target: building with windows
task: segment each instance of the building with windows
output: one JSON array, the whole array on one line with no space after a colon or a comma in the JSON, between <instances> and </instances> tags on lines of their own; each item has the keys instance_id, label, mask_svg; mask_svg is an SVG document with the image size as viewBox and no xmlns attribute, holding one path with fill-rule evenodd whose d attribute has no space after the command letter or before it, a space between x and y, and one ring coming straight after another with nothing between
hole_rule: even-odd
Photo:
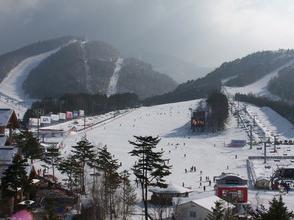
<instances>
[{"instance_id":1,"label":"building with windows","mask_svg":"<svg viewBox=\"0 0 294 220\"><path fill-rule=\"evenodd\" d=\"M194 200L185 202L178 205L176 209L175 219L177 220L181 220L185 219L186 220L206 220L208 216L208 215L212 213L212 207L215 207L215 204L217 201L222 203L222 204L225 209L230 208L235 208L232 204L225 201L217 196L214 195L209 197Z\"/></svg>"},{"instance_id":2,"label":"building with windows","mask_svg":"<svg viewBox=\"0 0 294 220\"><path fill-rule=\"evenodd\" d=\"M184 187L175 185L170 183L166 188L155 187L150 189L149 191L152 192L151 201L151 203L155 204L166 205L172 205L173 198L178 197L188 197L192 190Z\"/></svg>"},{"instance_id":3,"label":"building with windows","mask_svg":"<svg viewBox=\"0 0 294 220\"><path fill-rule=\"evenodd\" d=\"M236 174L230 173L221 173L223 174L215 178L215 183L216 181L215 189L216 195L221 198L234 204L239 203L247 203L248 201L248 192L247 179L244 178Z\"/></svg>"}]
</instances>

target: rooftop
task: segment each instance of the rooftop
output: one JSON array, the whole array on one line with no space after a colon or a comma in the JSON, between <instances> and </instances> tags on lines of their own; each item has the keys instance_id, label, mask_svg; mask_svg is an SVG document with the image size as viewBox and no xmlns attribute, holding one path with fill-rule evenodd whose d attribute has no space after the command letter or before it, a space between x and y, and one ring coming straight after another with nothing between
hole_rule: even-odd
<instances>
[{"instance_id":1,"label":"rooftop","mask_svg":"<svg viewBox=\"0 0 294 220\"><path fill-rule=\"evenodd\" d=\"M233 204L229 203L222 199L214 195L209 197L193 200L189 202L191 202L208 210L212 212L212 207L215 207L215 202L219 201L223 203L224 208L233 208L234 206Z\"/></svg>"},{"instance_id":2,"label":"rooftop","mask_svg":"<svg viewBox=\"0 0 294 220\"><path fill-rule=\"evenodd\" d=\"M14 110L10 109L0 109L0 125L1 127L5 127L9 124L9 120L14 116L16 117Z\"/></svg>"},{"instance_id":3,"label":"rooftop","mask_svg":"<svg viewBox=\"0 0 294 220\"><path fill-rule=\"evenodd\" d=\"M180 186L170 183L167 187L168 188L164 188L156 187L152 188L148 191L155 193L181 193L179 194L183 193L187 193L192 192L192 190L184 187Z\"/></svg>"}]
</instances>

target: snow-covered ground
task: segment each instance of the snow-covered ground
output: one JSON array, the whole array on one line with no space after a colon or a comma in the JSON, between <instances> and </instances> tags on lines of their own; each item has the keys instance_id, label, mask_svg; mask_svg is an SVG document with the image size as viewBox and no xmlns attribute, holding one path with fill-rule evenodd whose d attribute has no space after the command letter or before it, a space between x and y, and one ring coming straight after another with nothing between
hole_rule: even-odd
<instances>
[{"instance_id":1,"label":"snow-covered ground","mask_svg":"<svg viewBox=\"0 0 294 220\"><path fill-rule=\"evenodd\" d=\"M271 179L272 176L274 171L278 169L280 167L286 167L293 168L294 166L294 160L292 159L282 159L284 160L276 159L267 159L266 163L265 165L264 160L260 159L261 160L255 159L253 160L251 160L256 176L256 178L262 178Z\"/></svg>"},{"instance_id":2,"label":"snow-covered ground","mask_svg":"<svg viewBox=\"0 0 294 220\"><path fill-rule=\"evenodd\" d=\"M278 76L278 72L282 69L288 66L293 65L294 61L294 60L291 60L291 61L283 65L270 73L269 73L260 79L255 82L243 87L230 87L226 86L224 87L230 95L233 95L237 93L246 94L254 94L260 96L264 96L277 100L280 98L272 94L268 91L267 86L270 80L275 77ZM226 82L226 80L223 81Z\"/></svg>"},{"instance_id":3,"label":"snow-covered ground","mask_svg":"<svg viewBox=\"0 0 294 220\"><path fill-rule=\"evenodd\" d=\"M115 68L113 74L110 79L109 85L107 91L107 97L108 97L116 93L117 93L117 84L119 77L119 73L121 69L123 62L123 58L118 58L115 64Z\"/></svg>"},{"instance_id":4,"label":"snow-covered ground","mask_svg":"<svg viewBox=\"0 0 294 220\"><path fill-rule=\"evenodd\" d=\"M231 116L225 131L213 134L206 133L198 134L193 134L190 129L190 112L189 108L193 108L200 100L191 101L147 107L141 107L121 116L103 123L86 130L69 135L63 139L63 146L62 151L63 155L68 155L71 150L71 146L81 139L85 133L87 137L94 145L99 146L106 144L115 157L122 162L122 169L130 169L136 160L127 153L133 149L128 140L133 140L133 135L158 135L161 139L157 150L164 150L164 157L170 159L169 165L172 165L172 173L167 179L167 181L177 185L188 187L194 191L189 199L193 199L205 197L214 194L213 186L209 186L207 181L202 181L202 186L200 186L200 175L204 180L206 175L212 180L213 176L219 175L223 172L230 172L237 173L246 177L248 176L246 162L248 156L259 156L263 155L263 150L258 150L258 146L250 150L248 145L242 148L229 148L225 146L233 139L244 139L248 140L247 135L243 128L237 127L237 123L235 118ZM276 112L271 112L270 119L263 115L263 109L254 107L247 105L248 111L252 111L256 116L256 120L262 121L267 128L273 128L280 117ZM249 199L252 204L257 204L261 201L269 201L277 192L267 192L250 189L249 194ZM294 193L290 192L290 194L284 196L289 208L294 210ZM288 151L289 146L280 146L277 155L282 155L286 150L289 155L294 155L292 151ZM283 120L281 126L287 128L289 122ZM197 172L189 172L191 166L196 166ZM294 137L294 134L289 133L287 137ZM206 185L206 192L203 191L203 185Z\"/></svg>"}]
</instances>

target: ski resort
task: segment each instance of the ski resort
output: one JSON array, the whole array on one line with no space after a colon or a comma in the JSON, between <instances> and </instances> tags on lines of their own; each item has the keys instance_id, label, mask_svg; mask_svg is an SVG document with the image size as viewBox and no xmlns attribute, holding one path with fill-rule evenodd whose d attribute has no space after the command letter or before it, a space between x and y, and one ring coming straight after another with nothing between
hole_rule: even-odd
<instances>
[{"instance_id":1,"label":"ski resort","mask_svg":"<svg viewBox=\"0 0 294 220\"><path fill-rule=\"evenodd\" d=\"M294 16L294 9L290 2L266 1L197 1L193 0L177 1L114 1L90 0L80 1L2 0L0 4L0 25L2 39L0 43L0 219L23 220L294 220L294 52L293 45L294 31L290 29Z\"/></svg>"}]
</instances>

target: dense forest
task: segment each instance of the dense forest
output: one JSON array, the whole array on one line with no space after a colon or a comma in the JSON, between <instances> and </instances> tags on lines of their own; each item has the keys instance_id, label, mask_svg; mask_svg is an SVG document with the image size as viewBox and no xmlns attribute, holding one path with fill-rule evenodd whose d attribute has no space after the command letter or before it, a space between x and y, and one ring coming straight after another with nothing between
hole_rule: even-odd
<instances>
[{"instance_id":1,"label":"dense forest","mask_svg":"<svg viewBox=\"0 0 294 220\"><path fill-rule=\"evenodd\" d=\"M154 70L151 65L134 58L124 58L120 66L117 66L117 59L123 57L118 50L109 44L99 41L85 41L77 40L64 47L44 60L35 68L30 72L23 85L24 91L32 98L58 97L70 93L84 93L95 94L97 93L106 94L109 88L110 80L114 73L115 69L119 69L119 77L117 83L117 93L136 93L140 98L144 98L162 94L174 90L177 85L175 81L168 76L160 73Z\"/></svg>"},{"instance_id":2,"label":"dense forest","mask_svg":"<svg viewBox=\"0 0 294 220\"><path fill-rule=\"evenodd\" d=\"M274 94L277 95L283 99L291 101L294 101L294 86L293 88L294 80L294 66L289 66L279 71L278 76L272 79L271 80L268 85L268 89Z\"/></svg>"},{"instance_id":3,"label":"dense forest","mask_svg":"<svg viewBox=\"0 0 294 220\"><path fill-rule=\"evenodd\" d=\"M290 122L294 123L294 105L292 105L286 102L282 101L274 101L264 97L258 97L254 95L250 94L251 95L238 94L238 92L235 96L235 99L239 101L250 103L255 105L259 107L262 107L267 106L271 108L282 116L289 120Z\"/></svg>"},{"instance_id":4,"label":"dense forest","mask_svg":"<svg viewBox=\"0 0 294 220\"><path fill-rule=\"evenodd\" d=\"M278 51L267 51L257 52L249 55L241 59L236 60L228 63L224 63L218 70L218 74L227 74L230 72L232 73L231 76L235 76L228 80L225 84L228 86L244 86L252 83L285 64L294 58L294 50L280 50Z\"/></svg>"},{"instance_id":5,"label":"dense forest","mask_svg":"<svg viewBox=\"0 0 294 220\"><path fill-rule=\"evenodd\" d=\"M45 98L40 101L34 102L31 108L27 110L24 116L23 120L26 125L30 117L36 117L36 110L41 109L44 111L44 114L61 112L78 110L81 109L85 110L85 115L92 115L101 114L112 111L121 109L130 108L136 107L140 105L140 102L137 95L129 93L122 94L118 94L108 97L106 95L96 94L95 95L85 94L68 94L63 96L59 98Z\"/></svg>"},{"instance_id":6,"label":"dense forest","mask_svg":"<svg viewBox=\"0 0 294 220\"><path fill-rule=\"evenodd\" d=\"M206 102L209 109L208 119L207 126L210 131L214 132L223 130L227 121L229 114L229 107L228 98L223 94L219 92L214 92L207 98Z\"/></svg>"},{"instance_id":7,"label":"dense forest","mask_svg":"<svg viewBox=\"0 0 294 220\"><path fill-rule=\"evenodd\" d=\"M221 83L220 80L215 80L211 81L204 77L205 78L200 78L196 80L191 80L179 85L174 91L161 95L148 98L143 101L144 105L148 105L147 106L160 104L177 102L191 100L206 97L210 94L215 91L220 91L221 87Z\"/></svg>"}]
</instances>

